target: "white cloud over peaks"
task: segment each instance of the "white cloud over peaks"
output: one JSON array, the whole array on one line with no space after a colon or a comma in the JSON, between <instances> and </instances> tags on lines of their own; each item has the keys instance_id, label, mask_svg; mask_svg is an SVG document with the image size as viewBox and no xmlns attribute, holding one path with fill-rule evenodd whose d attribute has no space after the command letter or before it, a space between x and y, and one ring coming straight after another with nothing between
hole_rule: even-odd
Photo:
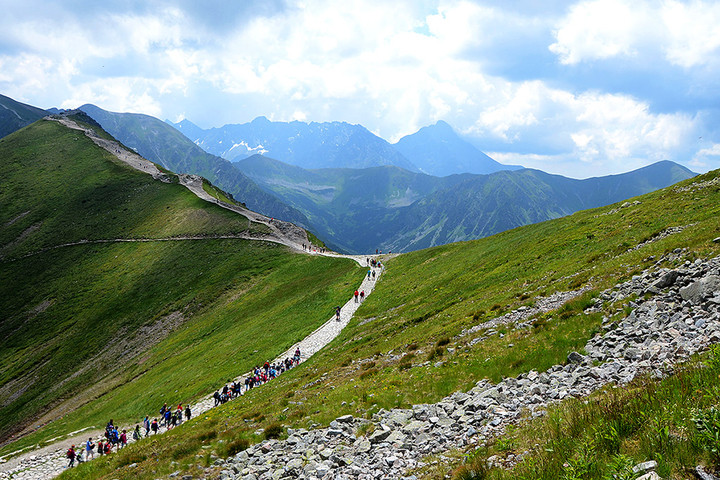
<instances>
[{"instance_id":1,"label":"white cloud over peaks","mask_svg":"<svg viewBox=\"0 0 720 480\"><path fill-rule=\"evenodd\" d=\"M570 8L569 13L559 23L555 31L556 42L549 46L550 50L559 56L563 64L575 64L585 60L610 58L620 55L631 56L636 54L635 46L637 40L647 34L648 28L644 8L638 8L638 3L626 3L621 0L595 0L579 3Z\"/></svg>"},{"instance_id":2,"label":"white cloud over peaks","mask_svg":"<svg viewBox=\"0 0 720 480\"><path fill-rule=\"evenodd\" d=\"M664 3L662 18L668 32L668 39L665 45L666 56L670 62L686 68L711 63L720 63L720 8L720 4L716 2L692 2L688 4L675 1Z\"/></svg>"},{"instance_id":3,"label":"white cloud over peaks","mask_svg":"<svg viewBox=\"0 0 720 480\"><path fill-rule=\"evenodd\" d=\"M720 3L699 1L683 2L671 0L652 2L641 0L592 0L580 2L572 6L567 14L556 23L554 31L556 41L548 48L559 57L561 63L571 65L582 62L620 57L652 57L663 58L672 64L687 68L719 61L720 48Z\"/></svg>"}]
</instances>

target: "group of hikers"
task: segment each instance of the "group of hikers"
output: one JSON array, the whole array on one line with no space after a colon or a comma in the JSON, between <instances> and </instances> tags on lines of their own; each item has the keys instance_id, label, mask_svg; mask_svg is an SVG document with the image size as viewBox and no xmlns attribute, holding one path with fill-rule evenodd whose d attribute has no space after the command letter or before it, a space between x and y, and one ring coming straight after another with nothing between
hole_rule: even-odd
<instances>
[{"instance_id":1,"label":"group of hikers","mask_svg":"<svg viewBox=\"0 0 720 480\"><path fill-rule=\"evenodd\" d=\"M326 248L322 247L316 247L311 244L307 244L303 243L302 244L303 251L314 252L320 253L324 253L326 252Z\"/></svg>"},{"instance_id":2,"label":"group of hikers","mask_svg":"<svg viewBox=\"0 0 720 480\"><path fill-rule=\"evenodd\" d=\"M297 347L292 358L288 357L277 363L269 363L267 360L262 367L256 366L251 373L244 381L244 391L243 388L243 383L234 381L229 384L224 385L222 389L217 391L213 394L214 402L214 407L222 404L245 393L251 389L266 383L275 378L279 375L299 364L301 360L301 355L300 348Z\"/></svg>"},{"instance_id":3,"label":"group of hikers","mask_svg":"<svg viewBox=\"0 0 720 480\"><path fill-rule=\"evenodd\" d=\"M93 459L96 452L100 456L109 454L114 451L120 450L128 444L128 433L126 429L120 430L111 418L105 428L104 435L98 439L97 445L90 436L82 448L76 449L75 445L71 446L65 454L69 461L68 468L73 468L75 461L79 463ZM151 421L147 415L142 423L144 428L144 436L148 437L150 433L157 434L162 425L168 430L183 422L183 413L187 421L191 418L192 413L189 404L184 407L180 403L175 410L166 404L160 409L159 422L157 417ZM140 425L136 424L132 434L132 439L136 441L143 437ZM86 457L83 459L83 452Z\"/></svg>"},{"instance_id":4,"label":"group of hikers","mask_svg":"<svg viewBox=\"0 0 720 480\"><path fill-rule=\"evenodd\" d=\"M279 375L299 364L301 360L301 354L299 346L292 357L276 363L265 362L262 367L255 367L253 371L244 381L245 390L241 382L232 382L214 393L215 407L275 378ZM96 451L99 456L106 455L125 447L128 442L128 433L126 429L120 430L111 418L105 429L104 435L95 444L90 436L82 449L72 445L65 454L69 461L67 468L72 468L76 462L81 463L94 458ZM180 404L175 408L169 407L166 402L159 411L159 417L152 420L146 415L142 423L144 430L144 436L138 423L132 432L132 439L136 441L151 434L158 434L161 427L165 427L167 431L182 423L184 415L186 421L191 419L192 414L190 406Z\"/></svg>"},{"instance_id":5,"label":"group of hikers","mask_svg":"<svg viewBox=\"0 0 720 480\"><path fill-rule=\"evenodd\" d=\"M244 391L242 382L231 382L213 394L214 406L223 404L232 399L242 395L251 389L268 382L288 370L299 364L301 360L301 354L299 346L293 356L277 363L265 362L262 367L256 366L248 377L244 381ZM74 444L69 448L66 454L69 461L68 468L73 467L75 462L81 463L95 457L95 451L100 456L109 454L113 451L122 449L128 442L127 429L119 430L111 419L106 426L104 436L99 439L96 445L90 437L85 443L84 448L76 449ZM142 422L144 430L144 437L148 437L150 433L157 434L162 426L169 430L182 423L184 414L185 420L190 420L192 414L190 406L180 404L175 408L169 407L166 402L159 412L159 417L150 421L147 415ZM380 260L366 258L367 265L373 267L367 273L367 278L374 280L376 275L375 268L384 268ZM143 437L139 423L132 432L132 439L136 441ZM355 303L364 301L365 291L354 290ZM335 306L336 320L340 320L341 306ZM309 250L312 246L303 244L303 250ZM83 451L86 457L83 460Z\"/></svg>"}]
</instances>

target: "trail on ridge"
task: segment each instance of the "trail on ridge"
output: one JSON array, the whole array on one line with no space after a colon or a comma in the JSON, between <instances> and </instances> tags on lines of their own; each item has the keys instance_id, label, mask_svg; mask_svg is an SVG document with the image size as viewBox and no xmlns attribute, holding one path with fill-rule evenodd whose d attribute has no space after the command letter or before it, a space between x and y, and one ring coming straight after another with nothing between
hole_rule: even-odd
<instances>
[{"instance_id":1,"label":"trail on ridge","mask_svg":"<svg viewBox=\"0 0 720 480\"><path fill-rule=\"evenodd\" d=\"M77 445L80 452L87 437L97 439L104 431L91 426L69 434L64 438L52 438L49 445L17 455L20 451L13 452L0 459L0 479L46 480L55 477L64 471L68 461L64 454L71 445ZM204 190L202 176L179 174L180 183L200 198L242 215L254 222L266 224L273 233L271 235L246 237L251 240L269 241L286 245L297 252L306 254L351 259L363 267L368 267L368 259L389 258L397 255L345 255L332 252L322 252L302 246L310 244L305 230L290 223L272 219L237 205L219 201ZM296 348L300 348L302 361L307 360L335 338L350 321L362 302L357 302L351 294L350 299L342 306L339 321L334 315L316 330L270 362L277 363L293 355ZM168 175L159 170L155 164L126 149L120 143L101 138L91 129L85 129L67 117L52 116L45 119L59 122L69 128L81 131L97 144L131 167L150 175L158 181L170 182ZM156 239L112 239L93 241L83 241L51 247L57 248L88 243L97 243L145 241L204 240L214 237L179 237ZM365 292L365 299L371 294L385 267L373 269L376 277L366 275L356 290ZM190 407L194 418L214 407L213 391ZM251 372L246 372L236 377L235 381L242 381ZM133 443L132 439L128 437L128 443ZM167 430L162 427L161 434ZM234 401L243 401L241 397Z\"/></svg>"}]
</instances>

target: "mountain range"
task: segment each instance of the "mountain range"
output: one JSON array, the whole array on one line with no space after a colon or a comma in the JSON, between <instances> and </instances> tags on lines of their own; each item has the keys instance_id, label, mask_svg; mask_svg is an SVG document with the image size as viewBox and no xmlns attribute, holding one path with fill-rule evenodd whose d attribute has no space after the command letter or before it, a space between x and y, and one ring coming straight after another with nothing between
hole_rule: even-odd
<instances>
[{"instance_id":1,"label":"mountain range","mask_svg":"<svg viewBox=\"0 0 720 480\"><path fill-rule=\"evenodd\" d=\"M341 122L273 122L264 117L258 117L250 123L225 125L221 127L204 130L186 119L176 124L169 122L204 150L232 161L236 161L259 154L307 169L328 168L366 168L380 166L395 166L408 170L436 176L465 173L483 174L503 170L515 170L523 167L502 165L494 160L460 137L446 122L440 121L433 125L421 128L418 132L404 137L395 144L391 144L370 132L362 126Z\"/></svg>"},{"instance_id":2,"label":"mountain range","mask_svg":"<svg viewBox=\"0 0 720 480\"><path fill-rule=\"evenodd\" d=\"M49 113L39 108L18 102L6 96L0 95L0 138L5 136L44 117Z\"/></svg>"},{"instance_id":3,"label":"mountain range","mask_svg":"<svg viewBox=\"0 0 720 480\"><path fill-rule=\"evenodd\" d=\"M153 117L141 114L109 112L91 104L87 104L78 108L92 117L108 132L127 146L134 149L142 156L174 172L201 175L245 204L252 210L301 225L307 226L308 222L304 215L258 188L257 185L236 169L228 161L204 151L171 126Z\"/></svg>"},{"instance_id":4,"label":"mountain range","mask_svg":"<svg viewBox=\"0 0 720 480\"><path fill-rule=\"evenodd\" d=\"M535 170L502 171L487 175L467 174L435 177L390 166L361 169L328 169L306 170L258 155L233 164L264 189L305 214L316 233L330 245L339 249L353 252L382 251L408 251L454 242L484 237L519 226L565 216L580 210L605 205L646 193L694 176L693 172L673 162L663 161L625 174L580 180L572 179Z\"/></svg>"},{"instance_id":5,"label":"mountain range","mask_svg":"<svg viewBox=\"0 0 720 480\"><path fill-rule=\"evenodd\" d=\"M444 121L426 127L392 145L359 126L340 122L325 123L273 122L261 117L248 124L232 125L206 131L186 120L174 125L146 115L110 112L86 103L81 108L113 136L145 157L171 171L201 175L255 211L309 228L331 247L340 251L361 253L376 250L408 251L446 243L484 237L508 229L570 214L579 210L604 205L661 188L694 175L690 170L671 162L662 162L627 174L583 180L578 180L499 164L463 140ZM20 128L48 112L2 97L3 111L10 112L8 128ZM268 157L271 150L312 165L347 164L355 167L309 169ZM234 164L197 146L230 145L222 154L237 153ZM443 173L464 169L476 171L506 169L487 174L467 173L435 176L422 173L428 170ZM243 156L255 150L262 151L267 155ZM229 133L239 136L227 141Z\"/></svg>"}]
</instances>

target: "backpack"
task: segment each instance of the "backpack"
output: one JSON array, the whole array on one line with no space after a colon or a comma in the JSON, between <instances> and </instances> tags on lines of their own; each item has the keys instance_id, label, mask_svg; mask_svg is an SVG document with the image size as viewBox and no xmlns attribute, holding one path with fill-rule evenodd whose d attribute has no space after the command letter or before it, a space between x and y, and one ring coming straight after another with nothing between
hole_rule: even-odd
<instances>
[{"instance_id":1,"label":"backpack","mask_svg":"<svg viewBox=\"0 0 720 480\"><path fill-rule=\"evenodd\" d=\"M68 449L68 451L66 453L67 458L73 458L75 456L75 452L71 449Z\"/></svg>"}]
</instances>

